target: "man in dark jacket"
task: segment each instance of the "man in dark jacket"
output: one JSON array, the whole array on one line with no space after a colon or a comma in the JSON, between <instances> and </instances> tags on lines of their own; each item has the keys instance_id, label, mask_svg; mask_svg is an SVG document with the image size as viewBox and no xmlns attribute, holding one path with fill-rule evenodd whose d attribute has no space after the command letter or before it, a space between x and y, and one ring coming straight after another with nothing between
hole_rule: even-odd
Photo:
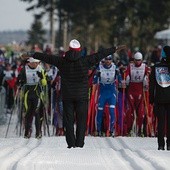
<instances>
[{"instance_id":1,"label":"man in dark jacket","mask_svg":"<svg viewBox=\"0 0 170 170\"><path fill-rule=\"evenodd\" d=\"M158 150L164 150L165 143L164 139L165 135L166 132L167 141L166 139L167 149L168 150L170 150L170 46L165 46L162 50L162 55L161 53L162 58L161 62L154 65L151 72L150 79L149 91L150 97L150 103L153 104L154 104L154 111L157 113L155 113L158 119ZM166 126L166 130L165 128Z\"/></svg>"},{"instance_id":2,"label":"man in dark jacket","mask_svg":"<svg viewBox=\"0 0 170 170\"><path fill-rule=\"evenodd\" d=\"M85 132L86 128L86 124L88 108L88 72L89 68L98 63L104 58L109 55L114 53L117 51L125 48L125 46L112 47L108 49L104 49L98 53L83 57L81 57L81 47L79 41L75 39L70 41L69 50L65 53L65 57L62 57L35 52L32 56L35 58L56 66L60 70L61 78L61 87L63 104L63 108L64 124L66 135L66 140L69 148L74 147L83 147L84 145ZM74 123L76 120L77 126L76 131L76 135L74 135ZM27 58L28 55L21 56Z\"/></svg>"}]
</instances>

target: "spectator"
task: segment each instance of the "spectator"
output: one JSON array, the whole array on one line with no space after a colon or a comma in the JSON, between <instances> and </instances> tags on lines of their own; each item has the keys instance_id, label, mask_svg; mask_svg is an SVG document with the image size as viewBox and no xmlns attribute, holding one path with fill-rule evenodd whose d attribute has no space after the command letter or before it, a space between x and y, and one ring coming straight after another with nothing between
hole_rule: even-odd
<instances>
[{"instance_id":1,"label":"spectator","mask_svg":"<svg viewBox=\"0 0 170 170\"><path fill-rule=\"evenodd\" d=\"M158 143L158 150L165 150L165 142L164 138L166 134L167 140L166 139L167 150L170 150L170 46L165 46L164 48L163 46L162 52L161 54L162 58L161 62L156 64L152 67L150 78L149 95L150 93L150 103L153 104L154 104L154 110L155 110L158 121L158 137L157 135ZM166 130L165 128L166 126Z\"/></svg>"}]
</instances>

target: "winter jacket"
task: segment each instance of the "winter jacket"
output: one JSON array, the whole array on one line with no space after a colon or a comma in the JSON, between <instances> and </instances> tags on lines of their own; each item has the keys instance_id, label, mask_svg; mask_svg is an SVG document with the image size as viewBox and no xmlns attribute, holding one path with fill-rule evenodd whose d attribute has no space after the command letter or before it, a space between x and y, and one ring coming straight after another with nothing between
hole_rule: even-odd
<instances>
[{"instance_id":1,"label":"winter jacket","mask_svg":"<svg viewBox=\"0 0 170 170\"><path fill-rule=\"evenodd\" d=\"M74 50L70 50L65 53L65 57L61 57L53 55L48 55L43 53L37 52L33 55L33 58L38 59L47 63L55 66L60 70L61 78L61 87L63 98L63 100L81 100L79 99L87 100L88 98L88 72L89 68L100 62L102 59L109 55L114 53L117 49L114 47L108 49L104 49L97 53L83 57L81 57L81 52L76 51Z\"/></svg>"},{"instance_id":2,"label":"winter jacket","mask_svg":"<svg viewBox=\"0 0 170 170\"><path fill-rule=\"evenodd\" d=\"M163 104L170 103L170 73L168 69L168 67L170 67L165 61L161 61L160 63L155 64L152 68L152 69L149 80L149 95L150 103L153 104L153 103L156 104L156 103ZM161 76L162 75L164 76Z\"/></svg>"}]
</instances>

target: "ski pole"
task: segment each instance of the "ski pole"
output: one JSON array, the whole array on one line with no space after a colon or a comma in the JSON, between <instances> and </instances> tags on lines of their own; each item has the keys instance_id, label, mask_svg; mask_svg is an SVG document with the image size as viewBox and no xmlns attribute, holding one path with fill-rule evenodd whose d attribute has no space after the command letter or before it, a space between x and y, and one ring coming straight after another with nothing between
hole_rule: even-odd
<instances>
[{"instance_id":1,"label":"ski pole","mask_svg":"<svg viewBox=\"0 0 170 170\"><path fill-rule=\"evenodd\" d=\"M20 99L20 113L19 117L20 115L19 119L20 125L20 129L19 136L21 136L22 127L23 115L24 103L23 99L24 100L23 94L25 91L25 85L21 88Z\"/></svg>"},{"instance_id":2,"label":"ski pole","mask_svg":"<svg viewBox=\"0 0 170 170\"><path fill-rule=\"evenodd\" d=\"M124 109L125 95L125 88L123 84L122 89L123 87L122 98L122 111L121 115L122 113L121 122L121 136L123 136L123 132L124 118ZM125 81L125 73L123 73L123 81Z\"/></svg>"},{"instance_id":3,"label":"ski pole","mask_svg":"<svg viewBox=\"0 0 170 170\"><path fill-rule=\"evenodd\" d=\"M86 131L86 135L88 135L89 132L90 120L91 115L92 105L94 98L94 91L93 93L94 89L94 84L91 89L91 93L88 106L88 110L87 123Z\"/></svg>"},{"instance_id":4,"label":"ski pole","mask_svg":"<svg viewBox=\"0 0 170 170\"><path fill-rule=\"evenodd\" d=\"M17 89L14 99L14 103L12 109L10 117L7 128L5 136L6 139L8 134L10 124L11 122L12 117L14 109L15 109L16 102L18 94L18 89ZM9 89L8 88L8 90L9 90Z\"/></svg>"},{"instance_id":5,"label":"ski pole","mask_svg":"<svg viewBox=\"0 0 170 170\"><path fill-rule=\"evenodd\" d=\"M12 117L13 110L12 110L8 124L5 136L6 139L8 134L10 124Z\"/></svg>"},{"instance_id":6,"label":"ski pole","mask_svg":"<svg viewBox=\"0 0 170 170\"><path fill-rule=\"evenodd\" d=\"M149 131L152 132L152 128L150 123L149 120L149 114L148 107L146 99L145 91L143 90L144 101L146 113L147 121L147 136L149 136Z\"/></svg>"},{"instance_id":7,"label":"ski pole","mask_svg":"<svg viewBox=\"0 0 170 170\"><path fill-rule=\"evenodd\" d=\"M42 98L43 105L44 109L44 115L45 123L47 127L47 131L49 137L50 136L49 127L48 121L47 118L47 113L48 115L47 109L48 111L48 106L47 102L44 102L46 101ZM47 96L45 96L46 98L47 101ZM45 132L46 130L44 130L44 134ZM45 129L45 125L44 128Z\"/></svg>"}]
</instances>

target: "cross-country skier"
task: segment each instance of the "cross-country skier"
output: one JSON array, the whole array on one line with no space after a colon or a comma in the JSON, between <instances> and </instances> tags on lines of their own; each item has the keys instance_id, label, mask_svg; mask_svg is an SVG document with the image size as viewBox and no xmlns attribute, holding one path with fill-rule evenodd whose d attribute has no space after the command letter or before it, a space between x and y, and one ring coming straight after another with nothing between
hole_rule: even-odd
<instances>
[{"instance_id":1,"label":"cross-country skier","mask_svg":"<svg viewBox=\"0 0 170 170\"><path fill-rule=\"evenodd\" d=\"M127 121L127 133L130 134L131 132L134 121L135 115L135 111L136 113L136 119L137 121L135 123L137 128L136 132L138 136L141 136L142 130L142 126L144 118L145 113L144 108L143 90L144 88L148 88L148 69L146 65L141 61L143 61L143 57L141 53L140 52L136 52L134 55L134 62L129 64L129 65L126 72L126 82L128 86L127 89L127 93L128 107L126 115Z\"/></svg>"},{"instance_id":2,"label":"cross-country skier","mask_svg":"<svg viewBox=\"0 0 170 170\"><path fill-rule=\"evenodd\" d=\"M6 63L5 65L5 69L0 76L2 77L3 81L2 80L2 85L5 87L6 91L6 101L7 113L11 113L13 104L14 104L14 89L16 81L16 77L15 73L12 69L12 67L10 63Z\"/></svg>"},{"instance_id":3,"label":"cross-country skier","mask_svg":"<svg viewBox=\"0 0 170 170\"><path fill-rule=\"evenodd\" d=\"M25 131L24 138L31 138L32 126L33 117L35 116L35 121L36 133L35 137L37 138L41 138L42 137L41 126L43 119L42 103L43 87L47 85L46 76L44 71L41 65L40 64L40 60L34 59L35 58L30 58L29 57L28 62L21 71L19 75L18 76L18 85L23 86L24 94L24 99L25 117Z\"/></svg>"},{"instance_id":4,"label":"cross-country skier","mask_svg":"<svg viewBox=\"0 0 170 170\"><path fill-rule=\"evenodd\" d=\"M115 79L116 79L118 75L118 71L116 70L116 66L112 61L112 55L108 55L105 59L104 63L99 65L98 69L97 67L96 75L95 79L99 78L99 93L98 106L97 119L96 117L97 125L97 130L98 136L102 136L102 124L104 109L105 105L108 104L109 106L110 119L109 126L109 136L113 136L114 138L114 130L115 114L116 96L116 90ZM118 80L121 81L121 79ZM120 76L119 77L120 79Z\"/></svg>"}]
</instances>

